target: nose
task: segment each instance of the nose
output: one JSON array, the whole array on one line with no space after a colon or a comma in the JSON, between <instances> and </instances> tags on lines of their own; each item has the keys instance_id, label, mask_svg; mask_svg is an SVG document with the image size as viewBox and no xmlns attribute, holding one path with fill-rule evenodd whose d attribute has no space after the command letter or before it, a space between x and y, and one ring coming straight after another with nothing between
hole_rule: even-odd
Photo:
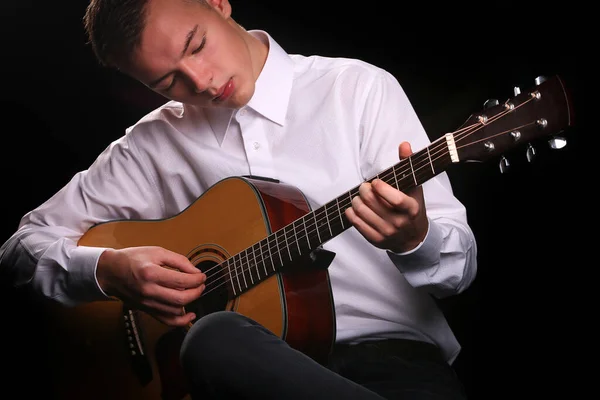
<instances>
[{"instance_id":1,"label":"nose","mask_svg":"<svg viewBox=\"0 0 600 400\"><path fill-rule=\"evenodd\" d=\"M193 62L183 62L181 65L181 71L188 81L191 90L196 93L201 93L209 89L210 85L213 81L213 77L211 73L204 66L197 62Z\"/></svg>"}]
</instances>

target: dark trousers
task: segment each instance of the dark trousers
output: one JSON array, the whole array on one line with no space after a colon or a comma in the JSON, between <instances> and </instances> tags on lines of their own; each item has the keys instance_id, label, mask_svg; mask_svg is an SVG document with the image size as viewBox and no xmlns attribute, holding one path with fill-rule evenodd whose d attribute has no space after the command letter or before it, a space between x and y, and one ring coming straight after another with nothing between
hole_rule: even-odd
<instances>
[{"instance_id":1,"label":"dark trousers","mask_svg":"<svg viewBox=\"0 0 600 400\"><path fill-rule=\"evenodd\" d=\"M237 313L224 311L207 315L195 323L186 335L181 350L181 363L191 388L191 396L195 399L328 399L390 399L431 400L466 399L465 395L454 371L442 358L436 347L426 343L404 340L389 340L356 345L336 345L327 365L318 364L254 321Z\"/></svg>"}]
</instances>

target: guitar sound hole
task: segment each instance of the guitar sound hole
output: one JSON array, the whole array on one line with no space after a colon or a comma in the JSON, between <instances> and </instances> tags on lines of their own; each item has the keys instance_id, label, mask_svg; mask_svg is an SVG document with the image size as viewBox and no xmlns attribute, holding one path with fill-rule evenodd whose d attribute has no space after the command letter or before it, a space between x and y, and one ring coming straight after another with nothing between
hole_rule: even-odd
<instances>
[{"instance_id":1,"label":"guitar sound hole","mask_svg":"<svg viewBox=\"0 0 600 400\"><path fill-rule=\"evenodd\" d=\"M218 267L216 262L212 261L202 261L195 266L205 273L207 277L204 291L200 297L186 306L186 311L195 313L197 318L192 321L193 323L203 316L218 311L222 311L226 309L229 300L228 289L230 286L227 281L222 269Z\"/></svg>"}]
</instances>

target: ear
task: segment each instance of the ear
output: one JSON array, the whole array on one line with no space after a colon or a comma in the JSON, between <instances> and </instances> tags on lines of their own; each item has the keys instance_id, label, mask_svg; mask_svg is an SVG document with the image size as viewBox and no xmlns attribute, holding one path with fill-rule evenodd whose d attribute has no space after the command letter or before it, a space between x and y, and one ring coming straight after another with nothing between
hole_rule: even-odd
<instances>
[{"instance_id":1,"label":"ear","mask_svg":"<svg viewBox=\"0 0 600 400\"><path fill-rule=\"evenodd\" d=\"M230 17L232 12L231 5L229 1L230 0L206 0L209 6L210 6L214 9L226 19Z\"/></svg>"}]
</instances>

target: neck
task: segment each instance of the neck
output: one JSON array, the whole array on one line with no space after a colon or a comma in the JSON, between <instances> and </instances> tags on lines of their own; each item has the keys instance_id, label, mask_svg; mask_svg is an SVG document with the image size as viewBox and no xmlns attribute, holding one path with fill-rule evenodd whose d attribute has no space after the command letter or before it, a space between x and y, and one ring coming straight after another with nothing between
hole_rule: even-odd
<instances>
[{"instance_id":1,"label":"neck","mask_svg":"<svg viewBox=\"0 0 600 400\"><path fill-rule=\"evenodd\" d=\"M247 31L242 27L238 25L239 28L244 36L252 61L255 82L257 80L266 62L269 51L269 45L268 38L259 33L260 34L254 34Z\"/></svg>"}]
</instances>

